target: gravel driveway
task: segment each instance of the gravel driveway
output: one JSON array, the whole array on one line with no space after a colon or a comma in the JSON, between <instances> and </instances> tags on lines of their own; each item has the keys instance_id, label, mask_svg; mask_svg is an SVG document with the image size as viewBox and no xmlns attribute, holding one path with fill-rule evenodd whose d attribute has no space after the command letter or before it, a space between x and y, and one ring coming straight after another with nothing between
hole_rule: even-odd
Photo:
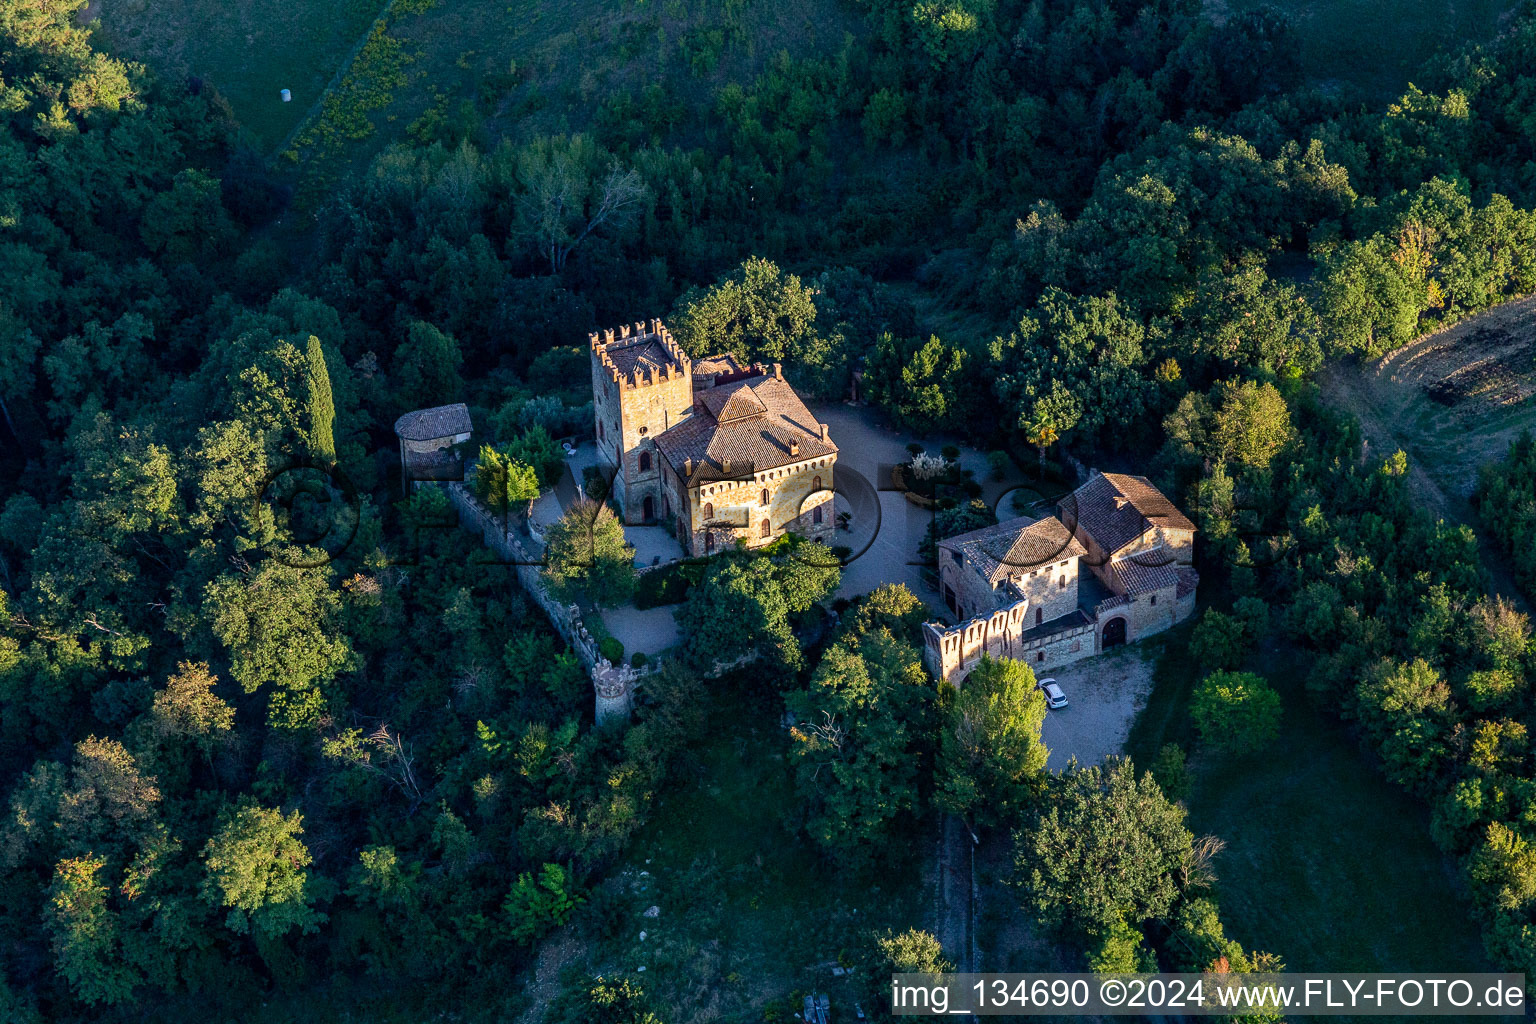
<instances>
[{"instance_id":1,"label":"gravel driveway","mask_svg":"<svg viewBox=\"0 0 1536 1024\"><path fill-rule=\"evenodd\" d=\"M1053 771L1063 770L1074 755L1082 766L1099 765L1107 756L1121 753L1137 713L1143 708L1152 689L1154 660L1150 649L1135 643L1045 674L1059 683L1068 698L1069 708L1047 711L1041 738L1050 751L1048 768Z\"/></svg>"}]
</instances>

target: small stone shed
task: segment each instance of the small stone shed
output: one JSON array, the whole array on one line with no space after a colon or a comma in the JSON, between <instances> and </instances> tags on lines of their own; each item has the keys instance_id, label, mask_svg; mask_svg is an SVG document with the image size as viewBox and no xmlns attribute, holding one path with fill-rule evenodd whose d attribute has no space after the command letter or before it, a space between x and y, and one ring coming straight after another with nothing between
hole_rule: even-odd
<instances>
[{"instance_id":1,"label":"small stone shed","mask_svg":"<svg viewBox=\"0 0 1536 1024\"><path fill-rule=\"evenodd\" d=\"M409 493L411 482L416 480L445 481L462 479L463 469L462 461L453 446L468 441L473 433L468 408L463 402L408 412L398 418L394 427L400 446L402 476L405 492Z\"/></svg>"}]
</instances>

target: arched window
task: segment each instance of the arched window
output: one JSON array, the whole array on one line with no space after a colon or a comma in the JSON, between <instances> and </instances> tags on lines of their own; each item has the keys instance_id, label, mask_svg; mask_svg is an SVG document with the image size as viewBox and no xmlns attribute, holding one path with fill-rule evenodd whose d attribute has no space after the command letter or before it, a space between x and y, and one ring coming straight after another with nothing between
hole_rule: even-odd
<instances>
[{"instance_id":1,"label":"arched window","mask_svg":"<svg viewBox=\"0 0 1536 1024\"><path fill-rule=\"evenodd\" d=\"M770 502L770 494L768 489L764 488L761 492L761 498L760 502L762 506L768 506Z\"/></svg>"},{"instance_id":2,"label":"arched window","mask_svg":"<svg viewBox=\"0 0 1536 1024\"><path fill-rule=\"evenodd\" d=\"M813 478L812 487L812 493L819 492L822 488L822 478L818 475Z\"/></svg>"},{"instance_id":3,"label":"arched window","mask_svg":"<svg viewBox=\"0 0 1536 1024\"><path fill-rule=\"evenodd\" d=\"M1065 590L1067 584L1067 580L1066 576L1059 577L1059 589Z\"/></svg>"},{"instance_id":4,"label":"arched window","mask_svg":"<svg viewBox=\"0 0 1536 1024\"><path fill-rule=\"evenodd\" d=\"M703 506L702 512L703 518L706 522L712 520L714 516L714 512L712 503L706 502Z\"/></svg>"},{"instance_id":5,"label":"arched window","mask_svg":"<svg viewBox=\"0 0 1536 1024\"><path fill-rule=\"evenodd\" d=\"M822 507L819 505L813 509L813 523L820 525L823 521L823 516Z\"/></svg>"},{"instance_id":6,"label":"arched window","mask_svg":"<svg viewBox=\"0 0 1536 1024\"><path fill-rule=\"evenodd\" d=\"M643 472L651 470L651 456L649 452L641 452L639 456L639 470Z\"/></svg>"},{"instance_id":7,"label":"arched window","mask_svg":"<svg viewBox=\"0 0 1536 1024\"><path fill-rule=\"evenodd\" d=\"M761 521L760 530L760 534L761 538L766 538L770 537L771 531L771 525L769 519L765 519Z\"/></svg>"},{"instance_id":8,"label":"arched window","mask_svg":"<svg viewBox=\"0 0 1536 1024\"><path fill-rule=\"evenodd\" d=\"M706 532L704 540L705 542L704 546L706 554L712 553L714 546L713 536L711 532Z\"/></svg>"},{"instance_id":9,"label":"arched window","mask_svg":"<svg viewBox=\"0 0 1536 1024\"><path fill-rule=\"evenodd\" d=\"M1037 657L1036 658L1037 662L1043 662L1044 658L1044 652L1042 651L1037 653Z\"/></svg>"}]
</instances>

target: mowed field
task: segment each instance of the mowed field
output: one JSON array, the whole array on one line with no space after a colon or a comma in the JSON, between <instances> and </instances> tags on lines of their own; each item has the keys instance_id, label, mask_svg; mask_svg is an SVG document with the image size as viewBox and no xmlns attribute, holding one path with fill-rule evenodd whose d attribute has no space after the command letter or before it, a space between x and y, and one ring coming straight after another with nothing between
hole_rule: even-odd
<instances>
[{"instance_id":1,"label":"mowed field","mask_svg":"<svg viewBox=\"0 0 1536 1024\"><path fill-rule=\"evenodd\" d=\"M834 52L848 34L864 30L858 8L831 0L441 0L429 8L413 2L408 13L395 10L388 31L402 46L404 81L384 87L390 99L381 109L368 111L374 133L349 145L344 164L354 173L431 110L452 116L460 104L472 100L486 140L588 130L608 99L665 81L671 105L709 109L714 90L728 82L750 83L780 51L797 56ZM95 0L89 12L103 46L120 56L144 62L163 75L196 75L223 93L257 145L270 155L288 140L342 72L367 77L371 69L351 62L386 0L236 0ZM280 101L282 88L291 89L292 102Z\"/></svg>"},{"instance_id":2,"label":"mowed field","mask_svg":"<svg viewBox=\"0 0 1536 1024\"><path fill-rule=\"evenodd\" d=\"M195 76L212 85L230 101L236 115L260 148L269 152L293 129L316 101L384 5L384 0L271 0L96 0L91 7L99 43L119 56L143 62L163 76ZM279 95L282 88L291 90L292 101L284 104Z\"/></svg>"},{"instance_id":3,"label":"mowed field","mask_svg":"<svg viewBox=\"0 0 1536 1024\"><path fill-rule=\"evenodd\" d=\"M1417 75L1426 61L1442 48L1490 40L1500 31L1502 17L1516 5L1510 0L1208 0L1207 8L1214 15L1266 5L1277 7L1292 17L1302 41L1302 57L1305 73L1315 83L1355 86L1377 101L1396 98Z\"/></svg>"},{"instance_id":4,"label":"mowed field","mask_svg":"<svg viewBox=\"0 0 1536 1024\"><path fill-rule=\"evenodd\" d=\"M1486 537L1471 502L1481 466L1502 459L1511 441L1523 431L1536 428L1536 297L1513 301L1453 327L1427 336L1379 360L1353 365L1332 365L1319 377L1326 400L1360 419L1370 458L1382 457L1401 447L1410 457L1410 479L1415 495L1431 511L1444 519L1468 523ZM1486 540L1484 560L1498 591L1519 601L1520 593L1499 559L1488 557Z\"/></svg>"}]
</instances>

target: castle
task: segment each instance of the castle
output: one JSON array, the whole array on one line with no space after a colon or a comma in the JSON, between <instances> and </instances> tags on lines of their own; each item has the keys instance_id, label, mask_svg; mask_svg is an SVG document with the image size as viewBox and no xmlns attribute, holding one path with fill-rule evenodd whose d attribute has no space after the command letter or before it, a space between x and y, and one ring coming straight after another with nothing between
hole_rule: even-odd
<instances>
[{"instance_id":1,"label":"castle","mask_svg":"<svg viewBox=\"0 0 1536 1024\"><path fill-rule=\"evenodd\" d=\"M1057 514L1036 520L1025 516L943 540L938 544L940 589L944 602L960 621L955 625L933 622L923 624L925 662L935 675L954 684L964 678L984 654L1025 661L1038 670L1061 666L1161 631L1187 618L1194 610L1198 575L1192 567L1194 524L1143 476L1096 473L1057 505Z\"/></svg>"},{"instance_id":2,"label":"castle","mask_svg":"<svg viewBox=\"0 0 1536 1024\"><path fill-rule=\"evenodd\" d=\"M693 359L687 356L658 318L589 335L597 448L613 475L612 492L628 525L666 523L690 556L707 555L741 543L750 548L766 545L789 531L822 541L833 532L833 469L838 452L825 424L818 422L784 378L781 366L745 365L729 354Z\"/></svg>"}]
</instances>

